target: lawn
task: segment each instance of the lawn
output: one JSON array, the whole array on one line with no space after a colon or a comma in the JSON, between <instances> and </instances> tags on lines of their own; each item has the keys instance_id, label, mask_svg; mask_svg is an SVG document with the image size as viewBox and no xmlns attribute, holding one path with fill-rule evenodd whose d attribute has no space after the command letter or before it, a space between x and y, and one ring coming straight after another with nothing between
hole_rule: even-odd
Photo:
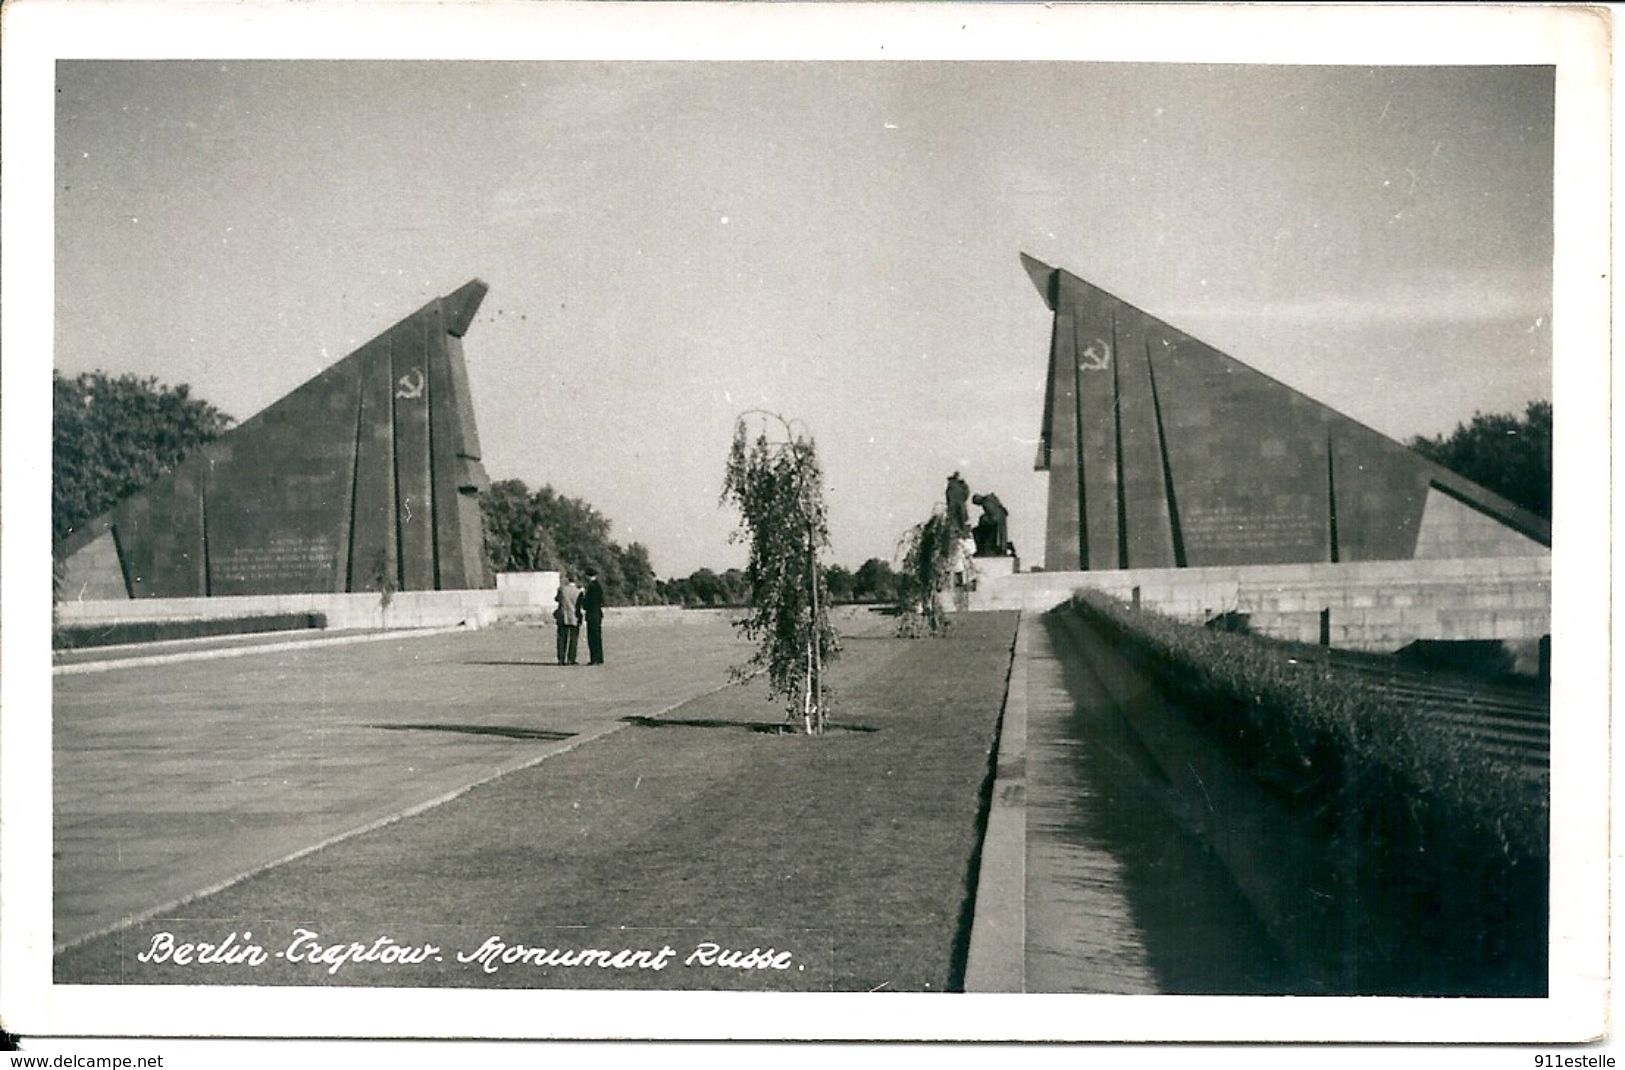
<instances>
[{"instance_id":1,"label":"lawn","mask_svg":"<svg viewBox=\"0 0 1625 1070\"><path fill-rule=\"evenodd\" d=\"M306 984L937 991L960 983L990 757L1005 689L1015 624L1014 614L959 615L947 638L852 637L833 669L836 729L822 739L773 733L783 714L759 682L719 692L482 786L436 809L286 864L186 907L184 918L158 919L90 942L57 958L56 980L66 983ZM180 964L184 944L213 947Z\"/></svg>"}]
</instances>

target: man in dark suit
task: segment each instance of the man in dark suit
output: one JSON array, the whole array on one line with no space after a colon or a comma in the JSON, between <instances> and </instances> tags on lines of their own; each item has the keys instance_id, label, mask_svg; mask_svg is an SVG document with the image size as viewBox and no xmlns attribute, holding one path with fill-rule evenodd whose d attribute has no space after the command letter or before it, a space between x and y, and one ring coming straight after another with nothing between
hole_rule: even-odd
<instances>
[{"instance_id":1,"label":"man in dark suit","mask_svg":"<svg viewBox=\"0 0 1625 1070\"><path fill-rule=\"evenodd\" d=\"M586 626L590 665L604 665L604 655L602 639L602 626L604 599L604 592L599 580L596 569L589 568L586 572L587 584L581 599L581 610Z\"/></svg>"}]
</instances>

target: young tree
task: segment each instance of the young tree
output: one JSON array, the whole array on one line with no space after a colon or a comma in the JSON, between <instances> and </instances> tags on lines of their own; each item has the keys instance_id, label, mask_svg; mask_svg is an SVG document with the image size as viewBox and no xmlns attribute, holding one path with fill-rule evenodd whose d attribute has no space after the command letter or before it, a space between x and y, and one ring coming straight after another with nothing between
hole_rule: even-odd
<instances>
[{"instance_id":1,"label":"young tree","mask_svg":"<svg viewBox=\"0 0 1625 1070\"><path fill-rule=\"evenodd\" d=\"M948 631L949 623L940 598L951 580L956 547L953 527L944 511L939 508L930 518L910 529L901 542L903 550L903 569L898 588L900 614L899 635L917 637L922 634L940 635Z\"/></svg>"},{"instance_id":2,"label":"young tree","mask_svg":"<svg viewBox=\"0 0 1625 1070\"><path fill-rule=\"evenodd\" d=\"M191 396L189 385L165 386L153 377L142 378L130 373L116 377L99 370L67 378L53 371L52 540L59 541L178 465L192 450L219 437L229 429L234 419L206 402Z\"/></svg>"},{"instance_id":3,"label":"young tree","mask_svg":"<svg viewBox=\"0 0 1625 1070\"><path fill-rule=\"evenodd\" d=\"M806 733L821 734L827 726L829 703L824 667L838 653L838 641L828 616L829 594L818 554L828 546L827 517L820 470L812 437L796 433L789 421L779 415L756 412L739 418L728 460L722 498L741 512L740 527L731 538L749 543L748 578L752 610L737 626L759 646L747 665L734 673L742 679L754 669L766 668L772 693L786 699L788 721L800 718ZM753 439L748 435L746 416L759 415L780 425L784 439L770 439L766 427Z\"/></svg>"},{"instance_id":4,"label":"young tree","mask_svg":"<svg viewBox=\"0 0 1625 1070\"><path fill-rule=\"evenodd\" d=\"M1488 488L1520 506L1548 519L1551 515L1552 475L1552 403L1532 400L1521 418L1514 414L1475 414L1469 424L1459 424L1449 438L1415 436L1408 445L1428 458Z\"/></svg>"}]
</instances>

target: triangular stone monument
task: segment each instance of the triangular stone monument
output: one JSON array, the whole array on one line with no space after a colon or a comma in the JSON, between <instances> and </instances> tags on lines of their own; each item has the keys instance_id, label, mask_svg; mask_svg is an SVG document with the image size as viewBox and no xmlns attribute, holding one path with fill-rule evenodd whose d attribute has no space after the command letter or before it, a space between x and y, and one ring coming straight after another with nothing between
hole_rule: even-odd
<instances>
[{"instance_id":1,"label":"triangular stone monument","mask_svg":"<svg viewBox=\"0 0 1625 1070\"><path fill-rule=\"evenodd\" d=\"M396 590L411 591L492 587L485 559L479 495L486 486L461 342L488 288L475 279L451 294L432 301L208 446L66 539L56 553L67 562L67 596L72 599L258 595Z\"/></svg>"},{"instance_id":2,"label":"triangular stone monument","mask_svg":"<svg viewBox=\"0 0 1625 1070\"><path fill-rule=\"evenodd\" d=\"M1044 567L1049 571L1542 555L1550 552L1550 523L1363 425L1259 372L1076 276L1023 255L1021 261L1054 314L1045 406L1036 469L1050 472Z\"/></svg>"}]
</instances>

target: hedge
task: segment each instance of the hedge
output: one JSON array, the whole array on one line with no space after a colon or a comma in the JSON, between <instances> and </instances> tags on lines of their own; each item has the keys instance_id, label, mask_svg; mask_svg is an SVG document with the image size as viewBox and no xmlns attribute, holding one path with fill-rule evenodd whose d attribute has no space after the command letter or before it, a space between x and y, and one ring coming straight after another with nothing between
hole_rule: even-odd
<instances>
[{"instance_id":1,"label":"hedge","mask_svg":"<svg viewBox=\"0 0 1625 1070\"><path fill-rule=\"evenodd\" d=\"M1380 682L1262 637L1214 630L1129 607L1098 591L1075 594L1070 607L1140 668L1243 768L1289 804L1317 820L1334 848L1356 862L1360 897L1372 908L1402 914L1416 941L1407 966L1427 974L1423 988L1466 993L1537 994L1545 991L1549 852L1549 770L1531 769L1487 753L1460 731L1385 692Z\"/></svg>"},{"instance_id":2,"label":"hedge","mask_svg":"<svg viewBox=\"0 0 1625 1070\"><path fill-rule=\"evenodd\" d=\"M308 629L325 629L326 614L318 612L290 612L286 613L227 618L118 622L105 624L63 625L53 628L52 648L68 650L122 644L148 643L171 640Z\"/></svg>"}]
</instances>

